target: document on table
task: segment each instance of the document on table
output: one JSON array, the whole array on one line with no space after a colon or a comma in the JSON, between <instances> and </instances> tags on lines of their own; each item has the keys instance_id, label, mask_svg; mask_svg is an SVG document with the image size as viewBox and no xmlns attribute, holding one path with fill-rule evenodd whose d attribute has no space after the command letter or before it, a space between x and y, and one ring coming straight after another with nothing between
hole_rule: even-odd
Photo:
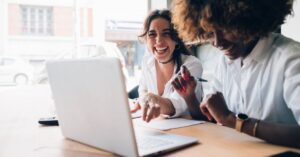
<instances>
[{"instance_id":1,"label":"document on table","mask_svg":"<svg viewBox=\"0 0 300 157\"><path fill-rule=\"evenodd\" d=\"M142 111L140 110L136 111L138 112L132 113L131 114L132 119L139 118L142 116Z\"/></svg>"},{"instance_id":2,"label":"document on table","mask_svg":"<svg viewBox=\"0 0 300 157\"><path fill-rule=\"evenodd\" d=\"M191 120L182 118L164 119L160 118L154 119L152 120L148 123L142 120L142 118L138 118L133 120L133 124L137 126L141 126L154 129L163 130L167 130L177 128L185 127L198 124L204 123L206 121Z\"/></svg>"},{"instance_id":3,"label":"document on table","mask_svg":"<svg viewBox=\"0 0 300 157\"><path fill-rule=\"evenodd\" d=\"M142 110L141 109L135 112L136 113L131 113L132 119L141 117L142 115ZM135 107L135 101L138 101L134 99L128 99L129 101L130 110L134 109Z\"/></svg>"}]
</instances>

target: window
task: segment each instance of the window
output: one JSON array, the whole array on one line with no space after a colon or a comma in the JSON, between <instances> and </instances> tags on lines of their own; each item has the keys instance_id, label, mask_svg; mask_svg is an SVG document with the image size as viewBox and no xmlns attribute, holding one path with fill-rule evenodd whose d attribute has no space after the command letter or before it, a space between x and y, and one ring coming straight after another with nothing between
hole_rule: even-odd
<instances>
[{"instance_id":1,"label":"window","mask_svg":"<svg viewBox=\"0 0 300 157\"><path fill-rule=\"evenodd\" d=\"M121 61L129 89L139 82L140 65L143 55L146 50L144 43L139 42L137 37L143 28L143 21L147 14L149 8L148 1L136 0L128 0L124 1L120 0L101 1L97 0L53 0L49 1L35 0L10 0L0 1L0 17L5 17L0 19L1 23L8 24L4 27L0 27L0 57L8 56L21 58L28 62L27 66L18 62L13 63L17 68L5 70L12 73L4 75L8 78L4 81L1 80L5 76L0 77L0 87L11 85L19 85L15 79L14 71L20 70L24 70L28 77L27 85L39 86L48 83L48 79L45 64L49 60L79 58L110 56L118 57Z\"/></svg>"},{"instance_id":2,"label":"window","mask_svg":"<svg viewBox=\"0 0 300 157\"><path fill-rule=\"evenodd\" d=\"M22 28L22 33L25 35L52 35L53 33L53 21L52 19L53 15L53 11L52 7L34 6L21 6L21 10Z\"/></svg>"}]
</instances>

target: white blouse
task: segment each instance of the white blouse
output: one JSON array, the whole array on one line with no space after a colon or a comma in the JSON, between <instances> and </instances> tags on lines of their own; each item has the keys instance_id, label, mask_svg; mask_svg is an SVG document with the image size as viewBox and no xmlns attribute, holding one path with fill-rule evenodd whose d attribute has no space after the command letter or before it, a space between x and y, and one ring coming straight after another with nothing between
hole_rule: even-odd
<instances>
[{"instance_id":1,"label":"white blouse","mask_svg":"<svg viewBox=\"0 0 300 157\"><path fill-rule=\"evenodd\" d=\"M152 54L143 58L142 63L142 70L141 77L139 85L139 93L144 92L150 92L156 94L158 94L157 84L157 80L155 64L155 59ZM162 97L167 98L171 101L175 109L175 114L171 117L177 117L177 116L189 114L187 106L184 99L174 90L171 83L172 81L176 76L175 69L176 71L177 65L175 65L175 66L172 78L166 83ZM195 57L191 55L182 55L181 54L183 66L184 64L190 72L193 77L200 78L202 75L202 70L203 72L202 66L199 60ZM201 83L198 82L196 87L195 92L200 103L200 101L202 96L202 92Z\"/></svg>"}]
</instances>

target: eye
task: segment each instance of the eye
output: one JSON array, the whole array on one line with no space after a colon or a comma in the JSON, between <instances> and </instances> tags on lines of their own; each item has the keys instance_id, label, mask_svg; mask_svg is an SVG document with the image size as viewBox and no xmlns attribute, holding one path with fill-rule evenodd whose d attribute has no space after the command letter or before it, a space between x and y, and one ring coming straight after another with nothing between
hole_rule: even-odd
<instances>
[{"instance_id":1,"label":"eye","mask_svg":"<svg viewBox=\"0 0 300 157\"><path fill-rule=\"evenodd\" d=\"M169 30L165 31L162 33L165 35L171 35L171 31Z\"/></svg>"},{"instance_id":2,"label":"eye","mask_svg":"<svg viewBox=\"0 0 300 157\"><path fill-rule=\"evenodd\" d=\"M165 32L162 34L166 37L170 37L171 35L171 33L169 32Z\"/></svg>"},{"instance_id":3,"label":"eye","mask_svg":"<svg viewBox=\"0 0 300 157\"><path fill-rule=\"evenodd\" d=\"M148 37L152 38L156 37L156 33L154 32L148 32Z\"/></svg>"},{"instance_id":4,"label":"eye","mask_svg":"<svg viewBox=\"0 0 300 157\"><path fill-rule=\"evenodd\" d=\"M165 28L167 29L163 29L162 34L164 37L168 37L172 36L172 32L170 28Z\"/></svg>"}]
</instances>

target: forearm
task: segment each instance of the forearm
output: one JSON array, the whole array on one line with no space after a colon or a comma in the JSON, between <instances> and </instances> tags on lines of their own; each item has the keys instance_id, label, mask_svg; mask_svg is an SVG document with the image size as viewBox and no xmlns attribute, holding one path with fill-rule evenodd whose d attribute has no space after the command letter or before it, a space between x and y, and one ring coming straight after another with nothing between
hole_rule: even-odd
<instances>
[{"instance_id":1,"label":"forearm","mask_svg":"<svg viewBox=\"0 0 300 157\"><path fill-rule=\"evenodd\" d=\"M262 121L259 124L258 128L257 126L257 132L256 137L260 138L268 142L281 145L296 147L300 148L300 126L295 125L291 125L283 124L273 123Z\"/></svg>"},{"instance_id":2,"label":"forearm","mask_svg":"<svg viewBox=\"0 0 300 157\"><path fill-rule=\"evenodd\" d=\"M270 143L300 148L300 126L296 125L291 125L275 123L272 123L264 121L260 121L257 124L258 120L251 118L249 120L245 121L242 128L242 132L252 136L255 134L255 137L262 139ZM226 120L228 121L224 124L227 126L233 128L235 128L235 117L232 116L233 114ZM257 123L256 129L255 127L255 123Z\"/></svg>"},{"instance_id":3,"label":"forearm","mask_svg":"<svg viewBox=\"0 0 300 157\"><path fill-rule=\"evenodd\" d=\"M163 114L167 115L172 116L174 115L176 111L175 112L175 108L170 99L161 97L158 99L160 99L159 102L161 114Z\"/></svg>"},{"instance_id":4,"label":"forearm","mask_svg":"<svg viewBox=\"0 0 300 157\"><path fill-rule=\"evenodd\" d=\"M201 113L199 105L200 104L198 100L195 95L194 93L193 95L192 95L189 97L185 98L185 103L186 101L187 106L192 118L194 119L201 120L207 120L207 118Z\"/></svg>"}]
</instances>

